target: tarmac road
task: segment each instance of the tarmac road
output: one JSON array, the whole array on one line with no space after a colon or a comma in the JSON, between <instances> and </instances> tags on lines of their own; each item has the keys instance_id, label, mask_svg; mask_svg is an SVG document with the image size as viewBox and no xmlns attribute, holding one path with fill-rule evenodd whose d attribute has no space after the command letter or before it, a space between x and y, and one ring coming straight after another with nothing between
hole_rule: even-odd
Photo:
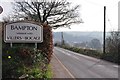
<instances>
[{"instance_id":1,"label":"tarmac road","mask_svg":"<svg viewBox=\"0 0 120 80\"><path fill-rule=\"evenodd\" d=\"M58 47L54 47L54 54L59 60L68 70L74 77L75 78L118 78L118 65L102 60L87 56L80 54L64 49Z\"/></svg>"}]
</instances>

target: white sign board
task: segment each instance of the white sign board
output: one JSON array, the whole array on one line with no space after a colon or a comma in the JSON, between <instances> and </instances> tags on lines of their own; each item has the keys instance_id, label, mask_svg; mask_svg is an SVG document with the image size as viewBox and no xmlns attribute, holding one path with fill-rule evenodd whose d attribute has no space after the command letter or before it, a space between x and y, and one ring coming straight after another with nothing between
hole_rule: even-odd
<instances>
[{"instance_id":1,"label":"white sign board","mask_svg":"<svg viewBox=\"0 0 120 80\"><path fill-rule=\"evenodd\" d=\"M30 23L24 22L17 22L15 23L8 24L5 26L4 33L4 41L7 43L39 43L43 42L43 29L42 25L38 25Z\"/></svg>"}]
</instances>

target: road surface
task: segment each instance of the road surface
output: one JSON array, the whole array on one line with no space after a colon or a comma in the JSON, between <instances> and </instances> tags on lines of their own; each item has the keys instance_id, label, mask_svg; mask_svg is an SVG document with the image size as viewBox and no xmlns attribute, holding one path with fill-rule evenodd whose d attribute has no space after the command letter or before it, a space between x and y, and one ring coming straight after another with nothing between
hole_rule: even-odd
<instances>
[{"instance_id":1,"label":"road surface","mask_svg":"<svg viewBox=\"0 0 120 80\"><path fill-rule=\"evenodd\" d=\"M105 61L98 59L90 57L76 53L71 51L56 47L54 47L54 54L65 67L66 68L67 68L70 73L75 77L73 78L118 78L118 65Z\"/></svg>"}]
</instances>

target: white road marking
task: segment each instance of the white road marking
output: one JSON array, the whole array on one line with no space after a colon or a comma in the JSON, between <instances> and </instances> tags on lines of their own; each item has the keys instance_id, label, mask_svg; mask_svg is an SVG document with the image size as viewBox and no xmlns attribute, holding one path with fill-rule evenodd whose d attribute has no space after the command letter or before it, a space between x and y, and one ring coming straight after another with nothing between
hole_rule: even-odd
<instances>
[{"instance_id":1,"label":"white road marking","mask_svg":"<svg viewBox=\"0 0 120 80\"><path fill-rule=\"evenodd\" d=\"M116 65L113 65L113 67L118 68L120 66Z\"/></svg>"},{"instance_id":2,"label":"white road marking","mask_svg":"<svg viewBox=\"0 0 120 80\"><path fill-rule=\"evenodd\" d=\"M79 58L75 56L71 56L73 57L79 60Z\"/></svg>"},{"instance_id":3,"label":"white road marking","mask_svg":"<svg viewBox=\"0 0 120 80\"><path fill-rule=\"evenodd\" d=\"M70 72L62 63L57 57L57 56L54 55L56 54L53 54L58 61L62 66L68 73L72 78L75 78Z\"/></svg>"},{"instance_id":4,"label":"white road marking","mask_svg":"<svg viewBox=\"0 0 120 80\"><path fill-rule=\"evenodd\" d=\"M84 55L73 52L65 49L59 48L56 47L55 49L59 51L60 52L61 52L66 55L67 53L69 55L70 53L70 56L80 60L78 57L79 56L87 58L90 58L92 61L92 59L96 61L101 61L99 60L104 61L104 60L94 58ZM100 64L98 65L97 63L95 68L98 69L96 68L101 69L101 68L107 71L104 72L112 73L111 76L114 74L119 74L117 73L113 70L111 70L111 68L106 68L107 66L106 65L108 64L103 65L105 64ZM119 66L115 64L110 64L111 66L112 67L118 68ZM98 75L98 76L102 77L99 75Z\"/></svg>"},{"instance_id":5,"label":"white road marking","mask_svg":"<svg viewBox=\"0 0 120 80\"><path fill-rule=\"evenodd\" d=\"M59 51L65 54L66 55L70 56L79 60L79 58L71 54L67 53L64 51L57 49Z\"/></svg>"},{"instance_id":6,"label":"white road marking","mask_svg":"<svg viewBox=\"0 0 120 80\"><path fill-rule=\"evenodd\" d=\"M95 65L101 67L106 67L103 65Z\"/></svg>"},{"instance_id":7,"label":"white road marking","mask_svg":"<svg viewBox=\"0 0 120 80\"><path fill-rule=\"evenodd\" d=\"M78 56L80 56L85 58L91 59L91 60L99 61L100 59L97 59L89 56L84 55L77 53L64 49L62 50L62 48L59 48L59 49L57 48L57 50L62 51L64 50ZM61 49L61 50L59 50L59 49ZM66 53L64 52L64 53Z\"/></svg>"}]
</instances>

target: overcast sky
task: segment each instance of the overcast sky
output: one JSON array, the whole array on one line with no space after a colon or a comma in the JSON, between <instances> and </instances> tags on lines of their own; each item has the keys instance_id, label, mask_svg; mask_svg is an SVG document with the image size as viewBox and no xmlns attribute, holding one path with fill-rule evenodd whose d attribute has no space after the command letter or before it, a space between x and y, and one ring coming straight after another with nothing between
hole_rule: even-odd
<instances>
[{"instance_id":1,"label":"overcast sky","mask_svg":"<svg viewBox=\"0 0 120 80\"><path fill-rule=\"evenodd\" d=\"M107 31L119 30L118 29L118 3L120 0L67 0L73 3L75 5L81 5L79 12L80 12L80 16L84 22L85 23L82 23L78 25L79 24L75 25L71 25L71 29L65 28L59 28L56 30L53 31L103 31L104 25L104 6L106 6L106 25L107 29L106 27ZM0 14L0 20L2 20L2 17L10 14L11 12L12 14L12 10L11 1L14 1L12 0L0 0L0 6L2 6L4 10L2 14Z\"/></svg>"}]
</instances>

